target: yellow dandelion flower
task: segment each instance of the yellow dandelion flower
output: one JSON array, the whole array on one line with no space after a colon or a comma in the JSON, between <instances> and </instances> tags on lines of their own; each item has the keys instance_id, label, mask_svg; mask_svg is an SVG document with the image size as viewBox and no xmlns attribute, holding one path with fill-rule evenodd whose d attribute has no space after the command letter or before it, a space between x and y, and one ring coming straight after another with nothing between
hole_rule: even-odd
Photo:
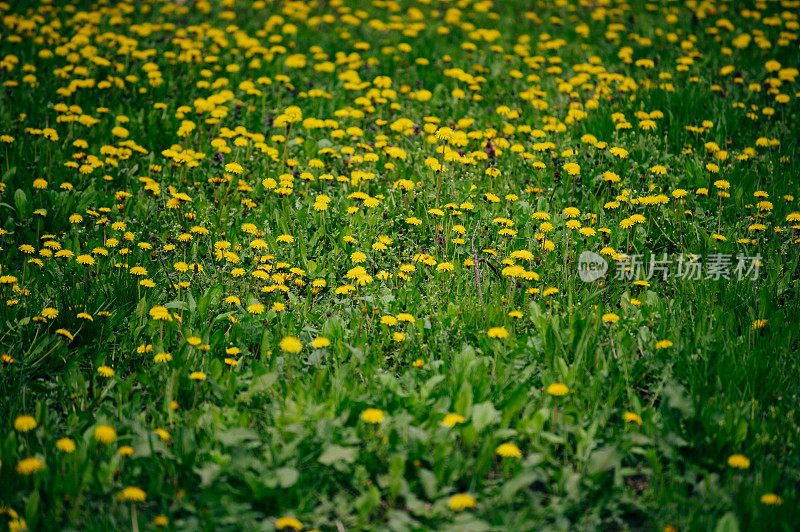
<instances>
[{"instance_id":1,"label":"yellow dandelion flower","mask_svg":"<svg viewBox=\"0 0 800 532\"><path fill-rule=\"evenodd\" d=\"M100 425L95 428L94 433L94 438L99 442L104 444L108 444L112 443L116 440L117 434L114 428L108 425Z\"/></svg>"},{"instance_id":2,"label":"yellow dandelion flower","mask_svg":"<svg viewBox=\"0 0 800 532\"><path fill-rule=\"evenodd\" d=\"M72 439L68 438L62 438L56 441L56 447L63 452L69 454L76 450L76 444Z\"/></svg>"},{"instance_id":3,"label":"yellow dandelion flower","mask_svg":"<svg viewBox=\"0 0 800 532\"><path fill-rule=\"evenodd\" d=\"M377 424L381 423L384 419L385 415L383 411L379 409L373 408L368 408L362 412L361 417L362 421L366 423L373 424Z\"/></svg>"},{"instance_id":4,"label":"yellow dandelion flower","mask_svg":"<svg viewBox=\"0 0 800 532\"><path fill-rule=\"evenodd\" d=\"M279 346L281 350L290 353L299 353L302 349L302 345L299 339L293 336L286 336L280 341Z\"/></svg>"},{"instance_id":5,"label":"yellow dandelion flower","mask_svg":"<svg viewBox=\"0 0 800 532\"><path fill-rule=\"evenodd\" d=\"M458 414L451 413L451 414L446 414L441 423L445 427L451 428L460 423L464 423L466 420L464 417Z\"/></svg>"},{"instance_id":6,"label":"yellow dandelion flower","mask_svg":"<svg viewBox=\"0 0 800 532\"><path fill-rule=\"evenodd\" d=\"M37 424L35 418L29 415L21 415L16 417L14 421L14 428L19 432L28 432L36 428Z\"/></svg>"},{"instance_id":7,"label":"yellow dandelion flower","mask_svg":"<svg viewBox=\"0 0 800 532\"><path fill-rule=\"evenodd\" d=\"M546 393L552 396L559 397L563 396L569 393L569 388L565 384L561 383L554 383L547 386Z\"/></svg>"},{"instance_id":8,"label":"yellow dandelion flower","mask_svg":"<svg viewBox=\"0 0 800 532\"><path fill-rule=\"evenodd\" d=\"M773 493L766 493L760 497L760 502L765 505L774 506L780 505L783 503L783 499L779 496Z\"/></svg>"},{"instance_id":9,"label":"yellow dandelion flower","mask_svg":"<svg viewBox=\"0 0 800 532\"><path fill-rule=\"evenodd\" d=\"M302 531L303 527L302 523L298 519L291 517L281 517L275 522L275 527L278 531L291 529L297 531Z\"/></svg>"},{"instance_id":10,"label":"yellow dandelion flower","mask_svg":"<svg viewBox=\"0 0 800 532\"><path fill-rule=\"evenodd\" d=\"M19 474L26 475L30 475L44 469L45 465L42 461L35 457L30 457L22 460L18 462L15 469Z\"/></svg>"},{"instance_id":11,"label":"yellow dandelion flower","mask_svg":"<svg viewBox=\"0 0 800 532\"><path fill-rule=\"evenodd\" d=\"M118 454L121 456L126 457L131 456L134 452L134 448L126 445L127 446L121 446L118 450Z\"/></svg>"},{"instance_id":12,"label":"yellow dandelion flower","mask_svg":"<svg viewBox=\"0 0 800 532\"><path fill-rule=\"evenodd\" d=\"M128 486L119 493L118 498L121 500L133 502L141 502L146 499L146 495L145 491L140 488L133 486Z\"/></svg>"},{"instance_id":13,"label":"yellow dandelion flower","mask_svg":"<svg viewBox=\"0 0 800 532\"><path fill-rule=\"evenodd\" d=\"M455 511L463 511L463 510L475 507L477 502L475 497L471 495L462 493L460 494L456 494L450 497L448 501L448 507Z\"/></svg>"},{"instance_id":14,"label":"yellow dandelion flower","mask_svg":"<svg viewBox=\"0 0 800 532\"><path fill-rule=\"evenodd\" d=\"M243 173L243 167L239 163L233 162L225 165L225 171L229 173L236 174L238 175Z\"/></svg>"},{"instance_id":15,"label":"yellow dandelion flower","mask_svg":"<svg viewBox=\"0 0 800 532\"><path fill-rule=\"evenodd\" d=\"M748 469L750 466L750 460L742 454L733 454L728 458L727 462L730 467L740 469Z\"/></svg>"},{"instance_id":16,"label":"yellow dandelion flower","mask_svg":"<svg viewBox=\"0 0 800 532\"><path fill-rule=\"evenodd\" d=\"M502 457L509 458L511 457L518 458L522 456L521 450L513 443L508 442L500 445L495 450L496 454Z\"/></svg>"},{"instance_id":17,"label":"yellow dandelion flower","mask_svg":"<svg viewBox=\"0 0 800 532\"><path fill-rule=\"evenodd\" d=\"M639 425L643 425L643 420L639 415L632 412L625 412L623 415L623 421L630 423L635 423Z\"/></svg>"},{"instance_id":18,"label":"yellow dandelion flower","mask_svg":"<svg viewBox=\"0 0 800 532\"><path fill-rule=\"evenodd\" d=\"M330 345L330 341L328 338L324 337L316 337L312 342L312 346L317 349L326 347Z\"/></svg>"},{"instance_id":19,"label":"yellow dandelion flower","mask_svg":"<svg viewBox=\"0 0 800 532\"><path fill-rule=\"evenodd\" d=\"M490 328L487 332L487 336L491 338L496 338L503 339L508 337L509 335L508 331L504 327L500 326L501 327L494 327Z\"/></svg>"},{"instance_id":20,"label":"yellow dandelion flower","mask_svg":"<svg viewBox=\"0 0 800 532\"><path fill-rule=\"evenodd\" d=\"M612 324L618 322L620 318L617 314L613 313L605 313L602 317L603 322Z\"/></svg>"}]
</instances>

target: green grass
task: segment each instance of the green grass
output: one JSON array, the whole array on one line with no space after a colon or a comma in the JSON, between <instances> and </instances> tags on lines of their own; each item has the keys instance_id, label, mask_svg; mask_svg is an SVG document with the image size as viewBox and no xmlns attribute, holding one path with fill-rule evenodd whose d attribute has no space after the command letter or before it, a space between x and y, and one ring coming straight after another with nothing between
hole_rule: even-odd
<instances>
[{"instance_id":1,"label":"green grass","mask_svg":"<svg viewBox=\"0 0 800 532\"><path fill-rule=\"evenodd\" d=\"M234 2L14 2L0 6L0 355L0 526L15 530L265 530L303 528L307 530L795 530L800 524L800 483L798 209L798 2L613 3L607 7L565 2L332 2ZM686 254L762 257L757 279L692 279L651 277L617 278L616 261L641 254L644 263L665 253L673 259ZM603 254L610 264L606 277L586 284L578 276L578 258L585 249Z\"/></svg>"}]
</instances>

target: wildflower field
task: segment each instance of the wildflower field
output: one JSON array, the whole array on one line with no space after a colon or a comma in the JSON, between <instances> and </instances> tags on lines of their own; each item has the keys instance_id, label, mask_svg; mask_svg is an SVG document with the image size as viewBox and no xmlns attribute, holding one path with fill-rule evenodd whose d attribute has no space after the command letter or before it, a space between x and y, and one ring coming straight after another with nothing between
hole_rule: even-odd
<instances>
[{"instance_id":1,"label":"wildflower field","mask_svg":"<svg viewBox=\"0 0 800 532\"><path fill-rule=\"evenodd\" d=\"M797 530L800 526L800 272L800 71L800 0L723 1L513 0L113 1L5 0L0 9L0 530L314 530L475 531L576 530Z\"/></svg>"}]
</instances>

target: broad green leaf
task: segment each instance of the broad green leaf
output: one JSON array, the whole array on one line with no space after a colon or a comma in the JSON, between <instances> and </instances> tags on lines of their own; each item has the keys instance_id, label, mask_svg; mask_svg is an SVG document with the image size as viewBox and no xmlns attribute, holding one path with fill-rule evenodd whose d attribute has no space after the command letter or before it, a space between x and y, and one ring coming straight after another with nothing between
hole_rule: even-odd
<instances>
[{"instance_id":1,"label":"broad green leaf","mask_svg":"<svg viewBox=\"0 0 800 532\"><path fill-rule=\"evenodd\" d=\"M739 525L738 520L734 512L728 512L720 518L715 527L715 532L739 532Z\"/></svg>"},{"instance_id":2,"label":"broad green leaf","mask_svg":"<svg viewBox=\"0 0 800 532\"><path fill-rule=\"evenodd\" d=\"M491 402L485 402L474 405L472 415L472 422L476 431L480 433L483 429L492 424L499 422L500 418L499 416L500 412L496 410Z\"/></svg>"},{"instance_id":3,"label":"broad green leaf","mask_svg":"<svg viewBox=\"0 0 800 532\"><path fill-rule=\"evenodd\" d=\"M280 468L275 472L278 478L281 488L288 488L294 485L298 481L299 477L299 473L295 468L289 467Z\"/></svg>"},{"instance_id":4,"label":"broad green leaf","mask_svg":"<svg viewBox=\"0 0 800 532\"><path fill-rule=\"evenodd\" d=\"M351 447L345 447L334 444L327 445L317 461L325 465L331 465L337 462L353 463L357 459L359 451L357 448Z\"/></svg>"}]
</instances>

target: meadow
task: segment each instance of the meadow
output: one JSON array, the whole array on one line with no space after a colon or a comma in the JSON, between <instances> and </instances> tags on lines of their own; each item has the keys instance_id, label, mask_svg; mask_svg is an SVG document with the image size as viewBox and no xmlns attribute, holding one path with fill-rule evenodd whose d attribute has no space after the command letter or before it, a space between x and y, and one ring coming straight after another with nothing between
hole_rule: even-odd
<instances>
[{"instance_id":1,"label":"meadow","mask_svg":"<svg viewBox=\"0 0 800 532\"><path fill-rule=\"evenodd\" d=\"M0 530L524 531L529 530L796 530L800 528L800 272L800 125L800 0L723 1L515 0L109 1L5 0L0 12Z\"/></svg>"}]
</instances>

